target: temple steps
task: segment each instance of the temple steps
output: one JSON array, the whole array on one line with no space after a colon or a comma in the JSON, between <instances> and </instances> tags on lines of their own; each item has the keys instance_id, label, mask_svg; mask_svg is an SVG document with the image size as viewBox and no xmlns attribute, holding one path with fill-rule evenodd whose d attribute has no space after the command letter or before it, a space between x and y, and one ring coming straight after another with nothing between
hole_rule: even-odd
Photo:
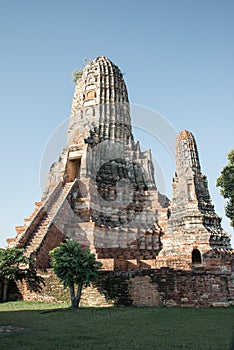
<instances>
[{"instance_id":1,"label":"temple steps","mask_svg":"<svg viewBox=\"0 0 234 350\"><path fill-rule=\"evenodd\" d=\"M47 208L46 212L40 223L37 226L37 227L33 233L33 237L29 240L27 245L26 247L26 251L25 256L29 256L39 248L48 230L52 224L61 205L66 198L74 182L70 182L65 184L55 196Z\"/></svg>"}]
</instances>

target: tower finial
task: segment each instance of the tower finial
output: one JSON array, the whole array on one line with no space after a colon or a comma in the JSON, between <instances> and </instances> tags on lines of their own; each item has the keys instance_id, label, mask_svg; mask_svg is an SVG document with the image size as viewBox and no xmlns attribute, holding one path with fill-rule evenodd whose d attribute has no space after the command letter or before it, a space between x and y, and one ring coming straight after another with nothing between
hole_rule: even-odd
<instances>
[{"instance_id":1,"label":"tower finial","mask_svg":"<svg viewBox=\"0 0 234 350\"><path fill-rule=\"evenodd\" d=\"M177 172L178 174L185 173L189 167L190 168L196 172L201 172L200 162L199 159L196 142L194 137L192 133L186 130L182 130L178 135L177 137L176 146L176 162Z\"/></svg>"}]
</instances>

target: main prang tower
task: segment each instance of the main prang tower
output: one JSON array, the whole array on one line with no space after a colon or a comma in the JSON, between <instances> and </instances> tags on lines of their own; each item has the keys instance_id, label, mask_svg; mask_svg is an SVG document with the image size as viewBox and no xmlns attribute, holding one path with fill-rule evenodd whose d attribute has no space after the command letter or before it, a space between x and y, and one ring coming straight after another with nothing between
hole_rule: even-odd
<instances>
[{"instance_id":1,"label":"main prang tower","mask_svg":"<svg viewBox=\"0 0 234 350\"><path fill-rule=\"evenodd\" d=\"M36 259L37 266L42 269L49 267L49 251L55 247L66 238L76 239L82 246L90 248L103 263L105 269L118 270L126 270L130 268L149 267L155 267L155 259L161 248L160 236L166 221L168 200L165 196L159 195L154 179L153 167L150 151L141 152L139 141L135 142L132 133L129 104L127 91L123 76L118 67L105 57L101 56L88 63L77 77L67 135L67 146L63 149L58 162L53 164L48 175L46 186L41 202L37 203L34 213L25 220L25 225L16 227L18 234L16 238L8 240L9 246L15 246L24 247L27 255Z\"/></svg>"}]
</instances>

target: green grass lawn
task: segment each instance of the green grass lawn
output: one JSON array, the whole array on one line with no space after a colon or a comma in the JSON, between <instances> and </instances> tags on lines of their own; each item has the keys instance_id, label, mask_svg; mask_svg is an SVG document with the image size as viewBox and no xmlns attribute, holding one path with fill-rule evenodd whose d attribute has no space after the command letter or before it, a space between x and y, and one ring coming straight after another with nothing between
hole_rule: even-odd
<instances>
[{"instance_id":1,"label":"green grass lawn","mask_svg":"<svg viewBox=\"0 0 234 350\"><path fill-rule=\"evenodd\" d=\"M146 350L155 349L192 349L229 350L234 349L234 308L156 308L113 307L107 308L83 308L74 311L67 308L68 305L32 302L11 302L0 305L0 350L31 349L37 350L58 349L72 349L99 350L114 349L119 350L142 349Z\"/></svg>"}]
</instances>

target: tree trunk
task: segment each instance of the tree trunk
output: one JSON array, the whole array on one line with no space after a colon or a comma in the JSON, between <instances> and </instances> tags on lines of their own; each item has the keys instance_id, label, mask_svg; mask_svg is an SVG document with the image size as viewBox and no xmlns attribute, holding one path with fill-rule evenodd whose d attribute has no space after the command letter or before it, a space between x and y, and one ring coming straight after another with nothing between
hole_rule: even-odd
<instances>
[{"instance_id":1,"label":"tree trunk","mask_svg":"<svg viewBox=\"0 0 234 350\"><path fill-rule=\"evenodd\" d=\"M83 284L83 280L81 280L78 285L76 297L75 300L76 298L76 308L80 307L79 306L82 292Z\"/></svg>"},{"instance_id":2,"label":"tree trunk","mask_svg":"<svg viewBox=\"0 0 234 350\"><path fill-rule=\"evenodd\" d=\"M8 286L8 282L9 284L8 280L4 280L3 283L3 299L2 297L3 302L6 302L7 300L7 296Z\"/></svg>"},{"instance_id":3,"label":"tree trunk","mask_svg":"<svg viewBox=\"0 0 234 350\"><path fill-rule=\"evenodd\" d=\"M72 309L77 309L79 306L82 292L83 284L83 280L79 282L76 295L75 296L74 285L72 285L69 287L70 289L71 305Z\"/></svg>"},{"instance_id":4,"label":"tree trunk","mask_svg":"<svg viewBox=\"0 0 234 350\"><path fill-rule=\"evenodd\" d=\"M69 286L70 291L71 307L71 308L75 309L73 308L76 308L76 301L74 288L74 284L73 284Z\"/></svg>"}]
</instances>

